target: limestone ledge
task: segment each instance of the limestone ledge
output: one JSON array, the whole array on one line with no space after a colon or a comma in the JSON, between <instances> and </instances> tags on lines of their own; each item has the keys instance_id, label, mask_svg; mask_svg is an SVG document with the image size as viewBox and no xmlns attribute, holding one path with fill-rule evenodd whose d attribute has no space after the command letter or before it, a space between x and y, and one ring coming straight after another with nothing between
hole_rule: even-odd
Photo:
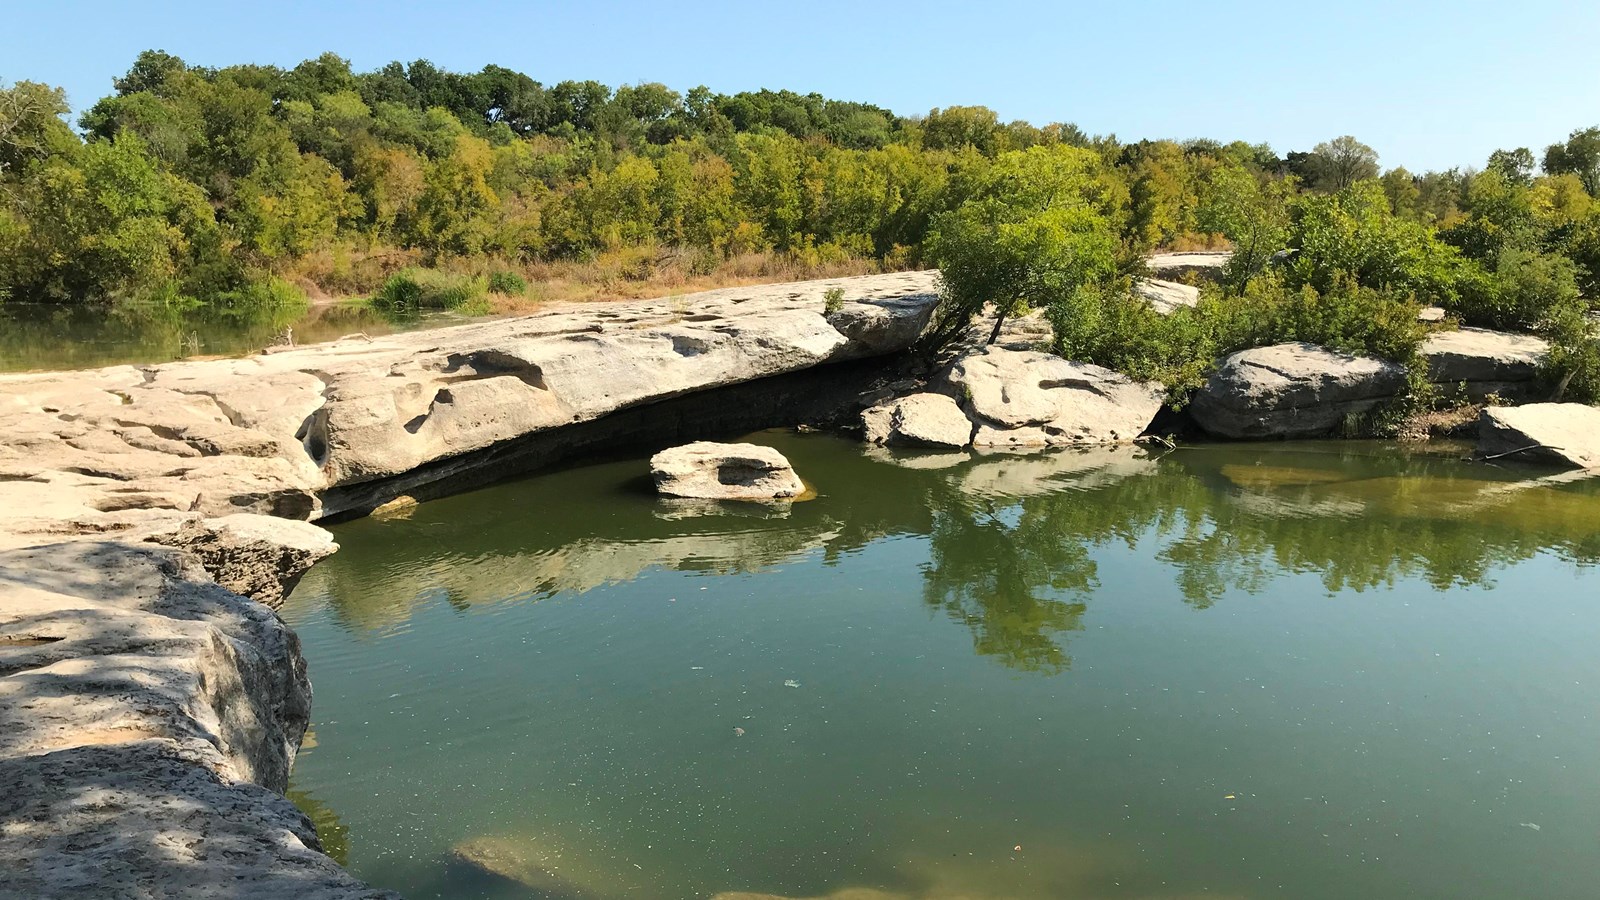
<instances>
[{"instance_id":1,"label":"limestone ledge","mask_svg":"<svg viewBox=\"0 0 1600 900\"><path fill-rule=\"evenodd\" d=\"M700 391L903 350L919 336L936 301L933 273L910 273L724 290L643 302L567 306L539 314L372 339L363 336L256 356L58 373L0 375L0 898L278 897L392 898L362 884L323 854L311 822L281 795L309 718L311 690L297 638L272 611L312 563L337 549L328 532L308 522L352 510L327 498L386 499L382 482L421 471L529 436ZM843 307L826 312L823 293L836 285L846 292Z\"/></svg>"},{"instance_id":2,"label":"limestone ledge","mask_svg":"<svg viewBox=\"0 0 1600 900\"><path fill-rule=\"evenodd\" d=\"M186 512L208 517L248 512L309 521L351 511L330 498L375 495L334 489L382 482L452 458L655 401L832 363L891 353L908 347L920 333L936 301L934 272L919 272L731 289L646 301L565 306L538 314L370 339L361 336L250 357L0 377L0 541L52 534L123 530L133 511ZM833 286L845 290L843 307L828 314L822 293Z\"/></svg>"}]
</instances>

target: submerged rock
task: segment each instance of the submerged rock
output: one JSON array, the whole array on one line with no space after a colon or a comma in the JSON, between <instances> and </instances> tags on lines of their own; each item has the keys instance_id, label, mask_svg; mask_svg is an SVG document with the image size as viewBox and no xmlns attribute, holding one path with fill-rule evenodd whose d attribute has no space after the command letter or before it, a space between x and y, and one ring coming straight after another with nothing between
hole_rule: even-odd
<instances>
[{"instance_id":1,"label":"submerged rock","mask_svg":"<svg viewBox=\"0 0 1600 900\"><path fill-rule=\"evenodd\" d=\"M1192 417L1206 432L1226 438L1285 438L1327 435L1338 430L1349 417L1364 414L1398 395L1406 387L1403 367L1381 359L1354 356L1305 343L1288 343L1241 351L1227 357L1191 402Z\"/></svg>"},{"instance_id":2,"label":"submerged rock","mask_svg":"<svg viewBox=\"0 0 1600 900\"><path fill-rule=\"evenodd\" d=\"M1472 328L1434 333L1422 344L1421 353L1427 365L1429 380L1439 385L1453 399L1480 400L1492 393L1516 400L1529 396L1536 386L1540 368L1549 350L1548 342L1535 336L1505 333ZM1449 392L1461 387L1465 387L1466 397L1455 397Z\"/></svg>"},{"instance_id":3,"label":"submerged rock","mask_svg":"<svg viewBox=\"0 0 1600 900\"><path fill-rule=\"evenodd\" d=\"M490 835L469 839L454 846L450 851L452 860L498 878L509 880L536 891L538 897L557 898L576 898L594 896L571 881L555 872L558 862L554 854L543 851L530 841L511 836Z\"/></svg>"},{"instance_id":4,"label":"submerged rock","mask_svg":"<svg viewBox=\"0 0 1600 900\"><path fill-rule=\"evenodd\" d=\"M862 417L866 440L871 443L881 445L944 448L962 448L971 445L974 424L956 402L946 395L927 391L889 400L864 411Z\"/></svg>"},{"instance_id":5,"label":"submerged rock","mask_svg":"<svg viewBox=\"0 0 1600 900\"><path fill-rule=\"evenodd\" d=\"M1480 456L1489 457L1501 456L1521 461L1544 462L1580 469L1600 469L1600 408L1574 403L1537 403L1514 407L1492 407L1484 409L1481 415L1477 450Z\"/></svg>"},{"instance_id":6,"label":"submerged rock","mask_svg":"<svg viewBox=\"0 0 1600 900\"><path fill-rule=\"evenodd\" d=\"M1098 366L1069 361L1048 353L991 346L957 358L942 378L942 389L954 396L976 426L972 446L996 448L1089 445L1130 441L1142 434L1162 407L1164 389L1156 383L1140 382Z\"/></svg>"},{"instance_id":7,"label":"submerged rock","mask_svg":"<svg viewBox=\"0 0 1600 900\"><path fill-rule=\"evenodd\" d=\"M777 449L748 443L729 444L701 441L662 451L650 459L651 473L658 492L675 497L721 500L749 500L791 498L802 494L805 486L786 458Z\"/></svg>"}]
</instances>

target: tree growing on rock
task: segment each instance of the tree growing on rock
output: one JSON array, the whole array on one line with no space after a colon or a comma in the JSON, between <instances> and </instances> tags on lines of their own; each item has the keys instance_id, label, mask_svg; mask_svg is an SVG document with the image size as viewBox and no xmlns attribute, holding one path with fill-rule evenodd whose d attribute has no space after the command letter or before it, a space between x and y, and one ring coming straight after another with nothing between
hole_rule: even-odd
<instances>
[{"instance_id":1,"label":"tree growing on rock","mask_svg":"<svg viewBox=\"0 0 1600 900\"><path fill-rule=\"evenodd\" d=\"M1007 317L1022 315L1089 282L1110 278L1116 273L1119 241L1108 210L1126 215L1126 195L1102 177L1100 157L1091 151L1056 145L1003 154L990 169L982 173L967 199L956 209L935 218L929 239L929 254L940 266L943 296L930 341L936 347L956 339L992 302L996 318L988 340L995 342Z\"/></svg>"}]
</instances>

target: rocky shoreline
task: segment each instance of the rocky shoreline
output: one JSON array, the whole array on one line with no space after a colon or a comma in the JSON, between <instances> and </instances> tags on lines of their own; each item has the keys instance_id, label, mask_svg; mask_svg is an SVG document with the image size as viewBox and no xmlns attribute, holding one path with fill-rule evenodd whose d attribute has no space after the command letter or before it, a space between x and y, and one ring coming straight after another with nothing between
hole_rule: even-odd
<instances>
[{"instance_id":1,"label":"rocky shoreline","mask_svg":"<svg viewBox=\"0 0 1600 900\"><path fill-rule=\"evenodd\" d=\"M0 376L0 739L0 898L278 897L375 898L395 896L364 885L323 854L312 823L281 795L309 719L311 688L297 639L272 610L311 564L337 549L328 533L310 522L365 512L402 494L589 450L623 433L673 430L672 417L739 423L737 412L679 407L699 395L766 385L780 398L807 391L858 361L904 350L919 336L936 302L931 272L725 290L645 302L570 307L532 316L373 339L362 336L251 357L74 372ZM829 310L822 293L833 286L846 291L843 305Z\"/></svg>"},{"instance_id":2,"label":"rocky shoreline","mask_svg":"<svg viewBox=\"0 0 1600 900\"><path fill-rule=\"evenodd\" d=\"M726 290L649 301L564 307L536 315L372 339L362 337L238 358L0 377L0 708L0 898L213 896L382 897L324 857L310 821L281 796L310 715L311 688L296 637L272 611L310 566L337 548L317 522L360 514L622 445L649 445L845 414L870 443L964 452L1127 444L1170 417L1164 387L1035 350L1039 321L1014 322L1001 345L964 347L933 372L882 363L917 341L936 305L935 273L919 272ZM1288 343L1230 355L1182 415L1207 434L1227 438L1287 438L1330 434L1404 392L1407 376L1397 365ZM1462 400L1536 400L1545 345L1536 338L1465 329L1434 334L1422 350L1430 382ZM1484 451L1582 468L1600 466L1600 451L1578 445L1600 433L1593 408L1540 403L1483 410ZM1150 280L1140 290L1158 309L1190 304L1198 291L1181 283ZM1204 267L1216 254L1185 254L1175 265ZM830 287L846 292L842 305L824 300Z\"/></svg>"}]
</instances>

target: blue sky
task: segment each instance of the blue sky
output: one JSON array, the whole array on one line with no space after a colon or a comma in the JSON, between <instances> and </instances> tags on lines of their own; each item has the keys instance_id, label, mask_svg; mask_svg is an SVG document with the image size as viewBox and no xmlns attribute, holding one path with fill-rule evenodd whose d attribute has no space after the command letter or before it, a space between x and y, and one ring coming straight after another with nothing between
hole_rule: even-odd
<instances>
[{"instance_id":1,"label":"blue sky","mask_svg":"<svg viewBox=\"0 0 1600 900\"><path fill-rule=\"evenodd\" d=\"M0 43L0 79L42 81L65 87L76 111L103 95L140 49L162 48L196 64L267 63L288 65L330 49L350 59L358 70L423 56L449 69L476 70L491 62L526 72L547 85L571 77L617 84L657 80L681 91L701 83L725 92L769 86L875 103L906 115L952 104L987 104L1007 119L1075 122L1090 133L1116 133L1121 139L1198 136L1268 142L1281 153L1349 132L1378 149L1384 165L1421 169L1482 164L1492 149L1526 145L1538 151L1578 127L1600 124L1600 1L1314 2L1211 0L1090 3L1000 0L979 3L797 2L527 2L387 3L59 2L8 3Z\"/></svg>"}]
</instances>

